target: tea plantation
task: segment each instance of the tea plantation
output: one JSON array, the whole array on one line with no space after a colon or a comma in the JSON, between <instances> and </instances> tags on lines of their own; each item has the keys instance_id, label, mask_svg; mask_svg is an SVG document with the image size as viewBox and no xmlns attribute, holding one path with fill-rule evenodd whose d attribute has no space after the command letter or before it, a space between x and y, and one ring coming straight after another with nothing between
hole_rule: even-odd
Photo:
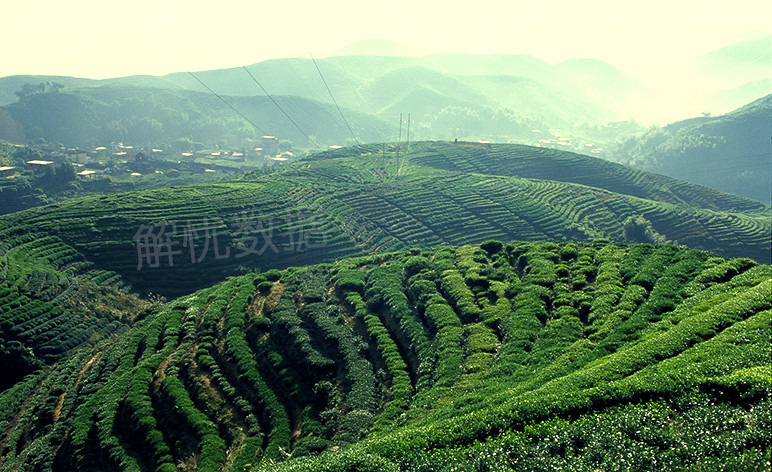
<instances>
[{"instance_id":1,"label":"tea plantation","mask_svg":"<svg viewBox=\"0 0 772 472\"><path fill-rule=\"evenodd\" d=\"M772 447L772 323L771 208L761 203L574 153L516 145L427 142L332 149L287 165L267 168L227 181L78 198L0 216L0 471L176 470L241 471L769 470Z\"/></svg>"},{"instance_id":2,"label":"tea plantation","mask_svg":"<svg viewBox=\"0 0 772 472\"><path fill-rule=\"evenodd\" d=\"M772 435L770 347L772 312L772 267L745 258L725 259L700 250L646 244L501 242L492 239L479 245L447 246L344 259L331 263L242 275L167 303L140 320L123 336L106 339L26 378L0 395L0 470L414 471L465 470L768 470Z\"/></svg>"},{"instance_id":3,"label":"tea plantation","mask_svg":"<svg viewBox=\"0 0 772 472\"><path fill-rule=\"evenodd\" d=\"M293 164L269 168L234 181L79 198L0 217L1 227L59 238L100 268L118 273L138 291L177 297L223 280L228 276L254 269L286 268L417 247L426 249L441 245L476 244L488 239L544 241L588 241L607 239L617 242L666 242L712 251L724 257L748 257L763 263L770 263L770 207L761 203L578 154L525 146L430 142L411 144L409 148L392 145L368 145L325 152ZM630 230L631 221L640 222L638 232Z\"/></svg>"}]
</instances>

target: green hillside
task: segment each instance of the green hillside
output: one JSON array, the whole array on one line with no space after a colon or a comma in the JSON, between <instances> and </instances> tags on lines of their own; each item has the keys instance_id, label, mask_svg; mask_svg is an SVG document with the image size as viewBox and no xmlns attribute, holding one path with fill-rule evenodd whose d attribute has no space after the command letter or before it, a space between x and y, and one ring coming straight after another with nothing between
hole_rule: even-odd
<instances>
[{"instance_id":1,"label":"green hillside","mask_svg":"<svg viewBox=\"0 0 772 472\"><path fill-rule=\"evenodd\" d=\"M73 349L124 332L134 318L150 310L151 304L130 293L130 289L116 272L97 268L93 263L58 237L24 228L3 226L0 230L0 356L3 368L0 390L10 387L27 375L45 365L53 363L67 356Z\"/></svg>"},{"instance_id":2,"label":"green hillside","mask_svg":"<svg viewBox=\"0 0 772 472\"><path fill-rule=\"evenodd\" d=\"M665 127L652 129L641 137L631 138L609 153L612 159L647 171L660 173L767 203L772 202L772 164L769 137L769 124L772 111L772 95L767 95L726 115L715 117L705 117L674 123Z\"/></svg>"},{"instance_id":3,"label":"green hillside","mask_svg":"<svg viewBox=\"0 0 772 472\"><path fill-rule=\"evenodd\" d=\"M582 155L524 146L429 142L410 144L409 150L383 145L368 145L329 151L297 163L273 168L233 181L80 198L0 217L1 225L58 237L102 268L116 271L139 290L177 297L249 269L298 266L413 247L478 243L487 239L552 240L609 240L639 242L672 242L716 252L726 257L749 257L761 262L769 262L770 227L769 206Z\"/></svg>"},{"instance_id":4,"label":"green hillside","mask_svg":"<svg viewBox=\"0 0 772 472\"><path fill-rule=\"evenodd\" d=\"M236 97L254 97L231 104L269 134L293 141L300 148L313 148L263 92L278 98L286 112L322 144L341 144L351 137L334 108L333 98L343 109L360 142L386 141L400 113L411 113L414 122L413 135L421 139L453 138L535 142L543 136L533 136L529 130L570 127L578 122L589 124L580 133L594 134L593 128L608 120L629 119L630 113L611 111L608 104L623 105L636 82L606 63L578 61L565 73L566 64L552 65L532 56L508 55L436 54L421 58L388 56L338 56L316 60L295 58L272 60L239 68L172 74L162 77L138 76L101 80L26 76L0 77L0 137L17 142L39 138L74 146L120 141L170 143L182 136L207 144L218 138L233 146L252 136L249 124L215 97L212 91L234 102ZM60 94L44 93L16 104L15 92L40 82L64 85ZM462 117L448 125L447 109L460 106L483 119L475 127ZM484 127L485 119L493 113L511 117L512 127L500 126ZM525 121L532 123L526 134L516 126ZM435 124L435 117L445 112L445 120ZM139 115L150 119L141 122ZM459 134L448 136L449 130Z\"/></svg>"},{"instance_id":5,"label":"green hillside","mask_svg":"<svg viewBox=\"0 0 772 472\"><path fill-rule=\"evenodd\" d=\"M321 145L340 144L352 139L351 133L334 106L310 101L299 97L273 97L289 113L302 132L281 112L268 97L260 96L253 90L247 97L223 97L227 104L211 93L133 86L109 85L35 94L21 101L3 107L5 118L0 121L0 138L18 142L20 132L27 141L40 139L69 146L92 146L106 143L124 141L147 147L169 144L181 139L187 139L207 147L228 146L241 147L258 145L263 134L275 134L286 140L290 140L302 149L317 149ZM347 115L351 118L357 137L367 141L381 140L393 127L376 118L348 110ZM306 135L315 136L315 140L310 142Z\"/></svg>"},{"instance_id":6,"label":"green hillside","mask_svg":"<svg viewBox=\"0 0 772 472\"><path fill-rule=\"evenodd\" d=\"M670 246L487 241L483 244L374 255L308 267L244 275L171 302L135 324L131 332L88 350L79 350L50 369L28 377L0 395L0 470L202 470L328 471L635 470L729 470L769 470L772 432L769 344L772 315L772 267L744 259L722 259L705 252Z\"/></svg>"},{"instance_id":7,"label":"green hillside","mask_svg":"<svg viewBox=\"0 0 772 472\"><path fill-rule=\"evenodd\" d=\"M769 262L770 231L769 206L577 154L524 146L463 143L411 143L410 149L371 145L327 151L297 163L256 172L239 180L188 186L150 189L73 199L0 217L3 234L3 295L1 335L4 365L10 366L4 385L9 385L41 365L58 360L72 349L106 336L145 309L145 303L129 294L129 286L141 293L177 297L254 269L287 268L416 247L479 243L488 239L544 241L587 241L606 239L622 242L672 242L714 251L727 257L746 257ZM0 186L4 195L13 188Z\"/></svg>"}]
</instances>

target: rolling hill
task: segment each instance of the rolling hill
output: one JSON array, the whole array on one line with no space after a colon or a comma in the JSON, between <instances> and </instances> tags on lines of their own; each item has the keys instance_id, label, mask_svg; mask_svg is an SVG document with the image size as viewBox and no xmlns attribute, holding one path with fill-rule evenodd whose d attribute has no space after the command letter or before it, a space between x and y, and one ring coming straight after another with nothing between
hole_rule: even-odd
<instances>
[{"instance_id":1,"label":"rolling hill","mask_svg":"<svg viewBox=\"0 0 772 472\"><path fill-rule=\"evenodd\" d=\"M179 297L247 271L305 265L410 248L479 243L488 239L542 241L589 241L605 239L623 242L675 242L733 257L747 257L769 263L770 232L769 207L760 203L573 153L514 145L427 142L410 144L410 149L384 145L367 145L328 151L290 165L255 172L239 180L84 197L1 216L2 242L0 333L3 364L10 366L5 378L8 386L39 366L56 361L73 349L128 327L127 320L139 317L148 304L131 293Z\"/></svg>"},{"instance_id":2,"label":"rolling hill","mask_svg":"<svg viewBox=\"0 0 772 472\"><path fill-rule=\"evenodd\" d=\"M0 217L0 358L5 369L0 398L0 470L448 470L461 464L473 470L510 467L526 470L560 469L570 461L576 470L636 468L655 460L666 468L729 465L748 470L768 468L770 419L768 350L772 280L769 258L769 205L574 153L516 145L423 142L367 145L325 151L290 165L254 172L235 181L77 198ZM726 259L702 250L659 244L620 244L672 241L738 258ZM161 297L140 298L134 291L177 297L166 304Z\"/></svg>"},{"instance_id":3,"label":"rolling hill","mask_svg":"<svg viewBox=\"0 0 772 472\"><path fill-rule=\"evenodd\" d=\"M295 97L273 97L285 110L303 110L292 115L301 132L268 97L216 97L210 93L132 86L102 86L35 94L21 101L4 107L5 120L0 123L0 138L18 142L20 132L27 141L42 139L52 142L60 142L68 146L93 146L97 144L124 141L147 147L161 146L182 139L188 139L208 147L226 146L254 146L268 130L282 130L282 139L289 139L302 148L317 148L321 145L340 144L352 139L351 133L334 106ZM348 110L347 114L353 121L357 136L369 141L378 140L391 130L392 126L376 118ZM306 135L316 136L311 142Z\"/></svg>"},{"instance_id":4,"label":"rolling hill","mask_svg":"<svg viewBox=\"0 0 772 472\"><path fill-rule=\"evenodd\" d=\"M613 160L645 170L663 174L757 200L769 204L772 200L770 192L772 185L772 150L769 143L770 117L772 110L772 95L768 95L725 115L714 117L703 117L674 123L662 128L656 128L637 138L631 138L609 153Z\"/></svg>"},{"instance_id":5,"label":"rolling hill","mask_svg":"<svg viewBox=\"0 0 772 472\"><path fill-rule=\"evenodd\" d=\"M253 173L239 180L180 187L143 190L73 199L0 217L3 228L57 237L101 268L117 272L137 290L176 297L207 286L242 270L306 265L341 258L416 247L429 248L437 245L478 243L487 239L615 241L671 242L712 251L727 257L747 257L769 263L770 228L769 207L760 203L596 159L567 152L516 145L428 142L405 145L365 145L324 152L297 163ZM651 227L647 235L635 236L628 224L640 216L640 225ZM160 252L142 252L160 247Z\"/></svg>"},{"instance_id":6,"label":"rolling hill","mask_svg":"<svg viewBox=\"0 0 772 472\"><path fill-rule=\"evenodd\" d=\"M506 243L488 240L484 244L372 255L312 266L238 276L160 307L125 334L72 354L53 368L42 370L0 394L0 470L400 471L501 470L644 470L656 465L666 470L768 470L770 463L770 385L769 344L772 309L772 268L746 259L723 259L702 251L667 246L564 243Z\"/></svg>"},{"instance_id":7,"label":"rolling hill","mask_svg":"<svg viewBox=\"0 0 772 472\"><path fill-rule=\"evenodd\" d=\"M0 324L0 358L3 368L0 389L6 389L38 369L66 357L74 349L124 332L135 318L143 316L152 308L151 303L138 297L116 272L97 268L94 263L57 237L15 227L1 227L0 232Z\"/></svg>"}]
</instances>

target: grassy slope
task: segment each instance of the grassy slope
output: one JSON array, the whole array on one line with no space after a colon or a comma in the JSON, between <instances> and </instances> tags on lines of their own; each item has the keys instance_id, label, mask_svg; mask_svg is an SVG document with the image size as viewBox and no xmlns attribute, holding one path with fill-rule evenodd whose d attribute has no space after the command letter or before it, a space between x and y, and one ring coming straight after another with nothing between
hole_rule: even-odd
<instances>
[{"instance_id":1,"label":"grassy slope","mask_svg":"<svg viewBox=\"0 0 772 472\"><path fill-rule=\"evenodd\" d=\"M3 225L57 236L104 269L115 270L139 290L178 296L253 267L270 268L302 265L417 246L427 248L442 244L478 243L487 239L564 240L624 239L623 222L628 216L643 215L665 239L731 257L750 257L762 262L769 261L769 207L759 203L576 154L523 146L432 143L412 144L409 152L372 145L319 154L318 158L256 174L242 181L140 191L74 200L2 217ZM155 268L140 265L135 235L141 225L152 225L157 234L163 222L175 223L174 249L181 251L169 262L167 257ZM199 232L192 263L185 235L187 227L215 226L219 252L215 252L214 240ZM240 237L256 238L258 254L246 255L237 247ZM305 246L298 243L301 234L312 235ZM245 221L251 225L246 235L238 233Z\"/></svg>"},{"instance_id":2,"label":"grassy slope","mask_svg":"<svg viewBox=\"0 0 772 472\"><path fill-rule=\"evenodd\" d=\"M339 150L291 166L278 168L244 181L142 191L74 200L3 217L2 303L2 359L8 369L3 386L9 386L41 365L54 362L74 348L124 328L127 320L146 309L146 304L125 292L127 282L140 291L178 297L253 268L298 266L413 247L476 243L487 239L562 240L624 239L623 220L639 213L651 220L653 229L670 240L735 256L750 256L762 261L769 257L768 206L574 154L518 146L424 143L411 145L412 150L379 154L377 146ZM141 225L152 225L157 233L163 220L176 223L175 248L179 252L171 262L162 257L157 267L150 267L147 259L139 271L138 248L133 238ZM185 231L188 226L210 225L218 232L217 245L200 230L195 241L195 263L191 262ZM237 243L246 236L253 236L258 253L243 257ZM549 175L564 182L539 180ZM302 232L311 237L299 245Z\"/></svg>"},{"instance_id":3,"label":"grassy slope","mask_svg":"<svg viewBox=\"0 0 772 472\"><path fill-rule=\"evenodd\" d=\"M665 468L768 470L771 420L769 352L772 268L744 259L725 260L701 251L643 245L488 242L480 246L445 247L343 260L332 264L241 276L172 302L139 323L131 333L91 351L79 351L58 366L28 378L0 396L0 470L175 470L176 466L189 470L556 470L641 470L655 463Z\"/></svg>"}]
</instances>

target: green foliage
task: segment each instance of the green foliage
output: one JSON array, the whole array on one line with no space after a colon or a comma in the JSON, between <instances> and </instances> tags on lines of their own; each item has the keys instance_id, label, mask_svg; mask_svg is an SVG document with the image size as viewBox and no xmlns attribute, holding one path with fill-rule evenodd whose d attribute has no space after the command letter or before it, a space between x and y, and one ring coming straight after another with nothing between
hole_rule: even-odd
<instances>
[{"instance_id":1,"label":"green foliage","mask_svg":"<svg viewBox=\"0 0 772 472\"><path fill-rule=\"evenodd\" d=\"M647 245L624 246L598 243L507 243L492 255L478 246L376 255L270 274L246 274L162 305L138 320L124 335L106 339L88 349L80 349L0 393L1 469L7 468L89 470L171 470L180 466L215 471L226 467L265 470L615 470L644 469L654 462L670 469L766 466L771 447L769 340L772 335L772 268L742 260L724 260L700 251ZM46 278L30 272L23 287L44 287ZM1 306L27 306L11 299Z\"/></svg>"},{"instance_id":2,"label":"green foliage","mask_svg":"<svg viewBox=\"0 0 772 472\"><path fill-rule=\"evenodd\" d=\"M356 291L361 293L365 290L366 272L361 270L355 270L343 269L336 274L333 280L338 289L344 291Z\"/></svg>"},{"instance_id":3,"label":"green foliage","mask_svg":"<svg viewBox=\"0 0 772 472\"><path fill-rule=\"evenodd\" d=\"M651 222L641 215L627 217L623 224L624 237L627 242L634 243L664 243L664 237L653 229Z\"/></svg>"},{"instance_id":4,"label":"green foliage","mask_svg":"<svg viewBox=\"0 0 772 472\"><path fill-rule=\"evenodd\" d=\"M491 240L484 242L480 245L481 249L485 250L489 255L493 255L498 253L503 247L503 242L494 240Z\"/></svg>"}]
</instances>

